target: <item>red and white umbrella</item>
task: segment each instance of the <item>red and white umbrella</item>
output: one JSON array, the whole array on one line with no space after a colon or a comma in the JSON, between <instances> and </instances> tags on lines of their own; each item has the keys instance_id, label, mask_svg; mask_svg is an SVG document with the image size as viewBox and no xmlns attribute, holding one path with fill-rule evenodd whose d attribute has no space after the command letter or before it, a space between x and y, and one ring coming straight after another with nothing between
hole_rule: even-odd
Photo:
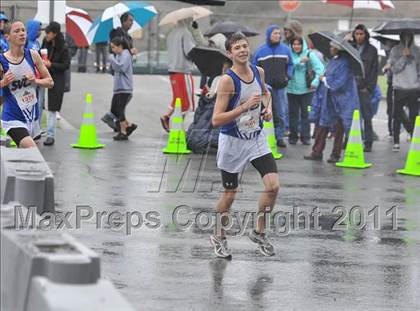
<instances>
[{"instance_id":1,"label":"red and white umbrella","mask_svg":"<svg viewBox=\"0 0 420 311\"><path fill-rule=\"evenodd\" d=\"M323 2L329 4L335 4L349 7L353 9L371 9L380 10L395 9L395 7L391 0L320 0Z\"/></svg>"},{"instance_id":2,"label":"red and white umbrella","mask_svg":"<svg viewBox=\"0 0 420 311\"><path fill-rule=\"evenodd\" d=\"M88 47L91 43L87 36L88 31L92 24L92 20L88 13L82 9L74 8L66 6L66 30L68 34L72 37L78 47Z\"/></svg>"}]
</instances>

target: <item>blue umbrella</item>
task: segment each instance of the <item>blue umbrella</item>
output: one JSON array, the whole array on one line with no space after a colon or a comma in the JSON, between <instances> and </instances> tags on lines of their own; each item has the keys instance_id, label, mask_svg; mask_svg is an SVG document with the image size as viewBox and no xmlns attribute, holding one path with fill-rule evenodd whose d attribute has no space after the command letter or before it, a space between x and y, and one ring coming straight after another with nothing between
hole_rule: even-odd
<instances>
[{"instance_id":1,"label":"blue umbrella","mask_svg":"<svg viewBox=\"0 0 420 311\"><path fill-rule=\"evenodd\" d=\"M132 15L134 20L133 25L130 30L130 33L142 28L158 14L155 7L146 3L137 1L130 1L128 2L120 3L108 8L98 17L94 21L87 35L92 43L105 42L109 42L109 34L111 30L121 26L120 18L122 14L128 12Z\"/></svg>"}]
</instances>

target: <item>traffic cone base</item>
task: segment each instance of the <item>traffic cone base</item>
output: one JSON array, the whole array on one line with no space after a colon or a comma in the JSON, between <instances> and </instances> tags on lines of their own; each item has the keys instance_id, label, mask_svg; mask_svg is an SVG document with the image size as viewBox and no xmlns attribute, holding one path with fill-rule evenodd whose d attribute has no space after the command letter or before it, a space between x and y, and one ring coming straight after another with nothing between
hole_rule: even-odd
<instances>
[{"instance_id":1,"label":"traffic cone base","mask_svg":"<svg viewBox=\"0 0 420 311\"><path fill-rule=\"evenodd\" d=\"M71 147L75 148L86 149L98 149L106 146L97 142L97 138L96 127L94 123L94 116L93 111L91 105L91 94L86 94L85 110L83 116L83 122L80 128L79 140L77 144L71 144Z\"/></svg>"},{"instance_id":2,"label":"traffic cone base","mask_svg":"<svg viewBox=\"0 0 420 311\"><path fill-rule=\"evenodd\" d=\"M192 150L188 150L186 142L186 135L184 130L170 130L167 147L163 149L163 153L172 154L190 154Z\"/></svg>"},{"instance_id":3,"label":"traffic cone base","mask_svg":"<svg viewBox=\"0 0 420 311\"><path fill-rule=\"evenodd\" d=\"M408 175L416 176L420 176L420 116L416 117L414 132L413 130L413 136L411 142L410 147L407 158L405 168L397 170L397 173Z\"/></svg>"},{"instance_id":4,"label":"traffic cone base","mask_svg":"<svg viewBox=\"0 0 420 311\"><path fill-rule=\"evenodd\" d=\"M346 147L344 158L345 159L341 162L337 162L336 165L337 167L358 168L362 169L365 168L371 167L373 165L370 163L366 163L365 164L364 159L360 160L360 154L364 155L363 154L363 148L360 144L356 144L348 143Z\"/></svg>"},{"instance_id":5,"label":"traffic cone base","mask_svg":"<svg viewBox=\"0 0 420 311\"><path fill-rule=\"evenodd\" d=\"M181 99L176 97L175 108L174 113L170 120L170 128L167 145L162 151L163 153L170 154L189 154L192 152L187 147L186 134L184 128L184 121L182 116L181 105Z\"/></svg>"},{"instance_id":6,"label":"traffic cone base","mask_svg":"<svg viewBox=\"0 0 420 311\"><path fill-rule=\"evenodd\" d=\"M349 138L346 147L343 161L335 163L337 167L352 168L357 168L361 169L368 168L373 165L365 162L364 157L363 145L361 137L360 122L359 110L354 110L352 123Z\"/></svg>"}]
</instances>

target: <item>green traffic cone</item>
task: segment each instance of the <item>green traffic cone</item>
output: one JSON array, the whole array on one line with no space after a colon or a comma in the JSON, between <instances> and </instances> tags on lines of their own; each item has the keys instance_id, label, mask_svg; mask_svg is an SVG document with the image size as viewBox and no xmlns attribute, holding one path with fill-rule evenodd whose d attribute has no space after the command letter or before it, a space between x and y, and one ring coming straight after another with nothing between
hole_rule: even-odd
<instances>
[{"instance_id":1,"label":"green traffic cone","mask_svg":"<svg viewBox=\"0 0 420 311\"><path fill-rule=\"evenodd\" d=\"M97 138L96 127L94 121L94 115L92 107L92 97L90 93L86 94L85 109L83 115L83 122L80 128L79 140L77 144L71 144L72 148L91 149L95 149L102 148L106 145L97 143Z\"/></svg>"},{"instance_id":2,"label":"green traffic cone","mask_svg":"<svg viewBox=\"0 0 420 311\"><path fill-rule=\"evenodd\" d=\"M364 157L363 145L361 137L360 120L359 110L354 110L352 123L349 138L345 151L344 156L344 160L335 164L339 167L352 168L359 168L361 169L369 167L373 165L365 162Z\"/></svg>"},{"instance_id":3,"label":"green traffic cone","mask_svg":"<svg viewBox=\"0 0 420 311\"><path fill-rule=\"evenodd\" d=\"M411 143L406 162L405 168L403 169L397 170L397 173L416 176L420 176L420 116L416 116L415 126L412 138Z\"/></svg>"},{"instance_id":4,"label":"green traffic cone","mask_svg":"<svg viewBox=\"0 0 420 311\"><path fill-rule=\"evenodd\" d=\"M168 154L188 154L192 152L187 148L186 135L184 128L184 121L182 116L181 107L181 98L176 98L175 108L173 116L171 118L170 130L167 145L162 151Z\"/></svg>"}]
</instances>

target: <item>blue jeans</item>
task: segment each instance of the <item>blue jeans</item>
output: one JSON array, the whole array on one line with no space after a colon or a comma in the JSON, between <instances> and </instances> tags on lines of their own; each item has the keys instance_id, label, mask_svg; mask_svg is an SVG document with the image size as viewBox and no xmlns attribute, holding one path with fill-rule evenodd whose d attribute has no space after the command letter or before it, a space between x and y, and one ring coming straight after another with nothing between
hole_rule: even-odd
<instances>
[{"instance_id":1,"label":"blue jeans","mask_svg":"<svg viewBox=\"0 0 420 311\"><path fill-rule=\"evenodd\" d=\"M47 137L55 138L56 126L57 120L56 111L47 111Z\"/></svg>"},{"instance_id":2,"label":"blue jeans","mask_svg":"<svg viewBox=\"0 0 420 311\"><path fill-rule=\"evenodd\" d=\"M274 89L273 87L272 92L273 118L275 130L275 135L277 140L282 139L284 135L285 130L289 128L288 111L288 105L287 96L285 88L279 89Z\"/></svg>"}]
</instances>

